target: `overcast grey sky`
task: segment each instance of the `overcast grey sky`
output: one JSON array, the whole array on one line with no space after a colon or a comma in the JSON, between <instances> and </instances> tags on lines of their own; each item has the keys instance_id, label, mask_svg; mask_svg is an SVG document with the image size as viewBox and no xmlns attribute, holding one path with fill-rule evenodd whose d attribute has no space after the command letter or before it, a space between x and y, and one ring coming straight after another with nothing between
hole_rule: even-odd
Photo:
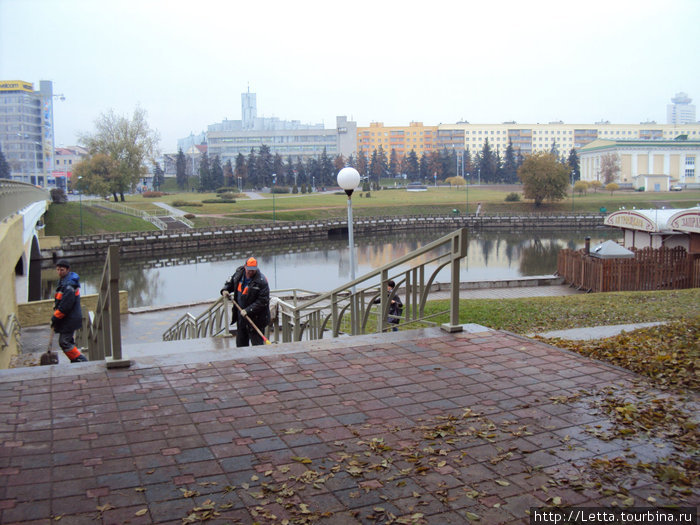
<instances>
[{"instance_id":1,"label":"overcast grey sky","mask_svg":"<svg viewBox=\"0 0 700 525\"><path fill-rule=\"evenodd\" d=\"M230 0L0 0L0 79L30 81L53 80L55 93L63 93L67 100L55 104L56 145L73 145L78 132L93 130L95 118L112 108L117 114L131 114L138 105L147 111L150 125L160 133L162 151L175 152L177 139L206 129L207 125L226 119L241 119L240 94L248 88L257 94L258 115L335 126L335 115L351 116L361 127L377 120L389 125L452 123L463 119L473 123L495 123L505 121L590 123L603 119L616 123L665 122L665 107L676 92L685 91L699 103L700 0L590 0L572 3L565 0L435 1L356 0L352 2L269 0L263 2Z\"/></svg>"}]
</instances>

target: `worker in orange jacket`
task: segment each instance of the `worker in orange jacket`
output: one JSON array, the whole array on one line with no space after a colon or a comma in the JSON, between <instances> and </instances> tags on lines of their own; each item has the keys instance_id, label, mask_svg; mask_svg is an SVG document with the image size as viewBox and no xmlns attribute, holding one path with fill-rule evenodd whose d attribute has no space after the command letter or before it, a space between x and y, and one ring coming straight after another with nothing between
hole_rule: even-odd
<instances>
[{"instance_id":1,"label":"worker in orange jacket","mask_svg":"<svg viewBox=\"0 0 700 525\"><path fill-rule=\"evenodd\" d=\"M70 271L70 263L64 259L60 259L55 266L59 279L54 297L54 311L51 320L51 328L59 334L59 346L72 363L88 361L86 357L78 349L74 339L74 332L82 327L82 314L80 302L80 286L78 274Z\"/></svg>"},{"instance_id":2,"label":"worker in orange jacket","mask_svg":"<svg viewBox=\"0 0 700 525\"><path fill-rule=\"evenodd\" d=\"M241 347L251 345L262 345L264 341L262 337L242 318L248 316L262 332L270 322L270 313L269 309L270 297L269 285L265 276L259 271L257 260L253 257L249 257L244 266L240 266L220 291L221 295L230 296L241 308L240 313L234 304L232 312L232 323L237 322L236 346Z\"/></svg>"}]
</instances>

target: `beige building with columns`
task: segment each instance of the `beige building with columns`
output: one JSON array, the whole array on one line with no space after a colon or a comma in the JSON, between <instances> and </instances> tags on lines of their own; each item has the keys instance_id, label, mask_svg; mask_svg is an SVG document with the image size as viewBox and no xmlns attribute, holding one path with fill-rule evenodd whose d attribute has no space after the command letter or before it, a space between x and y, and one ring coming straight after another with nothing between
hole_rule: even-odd
<instances>
[{"instance_id":1,"label":"beige building with columns","mask_svg":"<svg viewBox=\"0 0 700 525\"><path fill-rule=\"evenodd\" d=\"M686 186L700 183L697 167L698 158L700 158L700 139L691 140L681 138L674 140L595 140L579 150L581 180L588 181L598 180L604 182L601 173L602 158L610 154L614 155L618 158L620 169L616 182L636 188L644 187L646 191L668 191L670 186L677 185Z\"/></svg>"}]
</instances>

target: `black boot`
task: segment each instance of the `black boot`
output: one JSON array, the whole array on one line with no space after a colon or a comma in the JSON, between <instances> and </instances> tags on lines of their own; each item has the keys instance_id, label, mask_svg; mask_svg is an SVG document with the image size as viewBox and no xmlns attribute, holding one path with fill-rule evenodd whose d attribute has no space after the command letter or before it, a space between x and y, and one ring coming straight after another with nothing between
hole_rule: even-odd
<instances>
[{"instance_id":1,"label":"black boot","mask_svg":"<svg viewBox=\"0 0 700 525\"><path fill-rule=\"evenodd\" d=\"M86 362L88 361L86 357L82 354L75 358L76 359L71 360L71 363L82 362Z\"/></svg>"}]
</instances>

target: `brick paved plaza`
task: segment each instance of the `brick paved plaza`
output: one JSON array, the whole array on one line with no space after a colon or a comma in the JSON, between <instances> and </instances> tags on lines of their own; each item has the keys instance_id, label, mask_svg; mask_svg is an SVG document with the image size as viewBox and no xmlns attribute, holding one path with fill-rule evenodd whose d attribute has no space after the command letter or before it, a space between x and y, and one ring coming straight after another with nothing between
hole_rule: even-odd
<instances>
[{"instance_id":1,"label":"brick paved plaza","mask_svg":"<svg viewBox=\"0 0 700 525\"><path fill-rule=\"evenodd\" d=\"M615 433L615 423L603 407L612 389L628 398L663 397L630 372L512 334L466 324L467 331L450 335L435 328L236 351L231 340L179 342L176 356L131 347L132 368L107 371L102 362L0 371L0 523L84 524L210 523L457 523L528 523L528 508L552 505L698 505L697 484L685 489L679 481L663 483L638 465L673 455L681 463L684 455L671 436ZM697 413L697 397L677 401Z\"/></svg>"}]
</instances>

